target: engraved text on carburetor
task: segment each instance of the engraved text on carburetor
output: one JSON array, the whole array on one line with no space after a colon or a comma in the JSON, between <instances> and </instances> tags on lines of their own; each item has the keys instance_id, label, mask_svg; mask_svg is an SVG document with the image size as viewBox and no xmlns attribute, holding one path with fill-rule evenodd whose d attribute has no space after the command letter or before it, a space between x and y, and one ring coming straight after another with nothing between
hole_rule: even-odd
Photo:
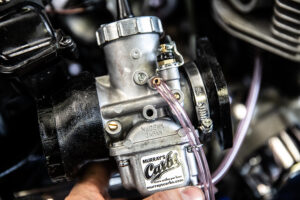
<instances>
[{"instance_id":1,"label":"engraved text on carburetor","mask_svg":"<svg viewBox=\"0 0 300 200\"><path fill-rule=\"evenodd\" d=\"M151 126L140 128L144 131L147 138L151 138L163 135L164 125L162 124L152 124L154 125L149 125Z\"/></svg>"}]
</instances>

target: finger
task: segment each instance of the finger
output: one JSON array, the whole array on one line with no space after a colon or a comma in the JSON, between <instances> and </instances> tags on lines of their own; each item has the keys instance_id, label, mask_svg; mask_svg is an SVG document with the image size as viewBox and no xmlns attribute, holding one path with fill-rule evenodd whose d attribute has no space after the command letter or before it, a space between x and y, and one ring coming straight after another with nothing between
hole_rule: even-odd
<instances>
[{"instance_id":1,"label":"finger","mask_svg":"<svg viewBox=\"0 0 300 200\"><path fill-rule=\"evenodd\" d=\"M108 185L111 172L111 170L110 172L111 167L109 167L109 163L92 163L87 166L82 177L80 178L79 183L89 182L94 184L96 186L101 190L103 188L107 188Z\"/></svg>"},{"instance_id":2,"label":"finger","mask_svg":"<svg viewBox=\"0 0 300 200\"><path fill-rule=\"evenodd\" d=\"M68 196L64 199L69 200L105 200L105 199L101 194L99 191L98 187L93 183L89 182L83 182L75 185Z\"/></svg>"},{"instance_id":3,"label":"finger","mask_svg":"<svg viewBox=\"0 0 300 200\"><path fill-rule=\"evenodd\" d=\"M104 164L97 163L93 163L86 167L86 168L83 175L76 185L73 188L70 193L66 198L68 200L75 200L79 199L86 200L94 199L95 200L101 200L108 199L107 187L110 175L109 167L108 167Z\"/></svg>"},{"instance_id":4,"label":"finger","mask_svg":"<svg viewBox=\"0 0 300 200\"><path fill-rule=\"evenodd\" d=\"M170 190L165 191L156 193L145 199L143 200L203 200L205 199L202 190L196 187L185 187L187 188L182 188Z\"/></svg>"}]
</instances>

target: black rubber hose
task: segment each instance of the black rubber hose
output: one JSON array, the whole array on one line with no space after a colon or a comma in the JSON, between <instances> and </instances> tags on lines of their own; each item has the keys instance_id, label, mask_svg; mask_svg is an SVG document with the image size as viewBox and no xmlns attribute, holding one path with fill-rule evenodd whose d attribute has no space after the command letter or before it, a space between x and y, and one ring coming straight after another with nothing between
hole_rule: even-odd
<instances>
[{"instance_id":1,"label":"black rubber hose","mask_svg":"<svg viewBox=\"0 0 300 200\"><path fill-rule=\"evenodd\" d=\"M38 102L38 113L41 139L42 141L47 164L50 177L55 181L69 180L75 177L82 166L90 161L99 160L108 160L108 151L105 144L99 106L94 77L87 73L85 73L69 83L66 87L49 98L44 98Z\"/></svg>"}]
</instances>

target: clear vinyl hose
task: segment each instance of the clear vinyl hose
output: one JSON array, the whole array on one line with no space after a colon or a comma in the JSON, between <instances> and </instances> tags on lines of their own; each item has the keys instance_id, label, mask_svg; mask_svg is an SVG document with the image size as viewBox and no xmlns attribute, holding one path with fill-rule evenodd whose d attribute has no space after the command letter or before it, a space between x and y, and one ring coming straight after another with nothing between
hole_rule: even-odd
<instances>
[{"instance_id":1,"label":"clear vinyl hose","mask_svg":"<svg viewBox=\"0 0 300 200\"><path fill-rule=\"evenodd\" d=\"M204 192L206 200L214 200L214 194L210 172L206 158L203 150L202 145L199 140L198 135L185 111L180 104L175 98L172 92L164 82L160 82L160 84L155 84L155 87L159 93L166 101L170 107L173 113L177 118L185 132L188 137L190 145L195 156L199 170L198 178Z\"/></svg>"},{"instance_id":2,"label":"clear vinyl hose","mask_svg":"<svg viewBox=\"0 0 300 200\"><path fill-rule=\"evenodd\" d=\"M154 86L162 97L168 104L184 130L189 139L189 142L191 146L196 159L199 170L198 178L200 183L200 187L204 190L205 198L207 200L213 200L216 198L214 196L213 185L219 182L224 176L227 172L231 166L242 144L245 137L251 121L254 111L260 89L262 70L261 61L258 56L255 60L255 64L253 76L249 93L246 104L247 112L245 117L239 124L233 142L233 146L226 155L217 169L214 173L212 179L209 168L204 151L200 142L197 134L190 120L185 111L178 101L177 101L172 92L168 87L167 84L160 80L152 85Z\"/></svg>"}]
</instances>

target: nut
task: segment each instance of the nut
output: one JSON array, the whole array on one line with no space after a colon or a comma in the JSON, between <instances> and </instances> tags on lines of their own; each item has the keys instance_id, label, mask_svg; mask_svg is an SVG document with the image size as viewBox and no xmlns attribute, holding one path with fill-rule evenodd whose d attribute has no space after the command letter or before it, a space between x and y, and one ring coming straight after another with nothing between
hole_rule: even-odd
<instances>
[{"instance_id":1,"label":"nut","mask_svg":"<svg viewBox=\"0 0 300 200\"><path fill-rule=\"evenodd\" d=\"M161 79L157 77L154 77L151 82L153 84L151 85L158 86L161 84Z\"/></svg>"}]
</instances>

